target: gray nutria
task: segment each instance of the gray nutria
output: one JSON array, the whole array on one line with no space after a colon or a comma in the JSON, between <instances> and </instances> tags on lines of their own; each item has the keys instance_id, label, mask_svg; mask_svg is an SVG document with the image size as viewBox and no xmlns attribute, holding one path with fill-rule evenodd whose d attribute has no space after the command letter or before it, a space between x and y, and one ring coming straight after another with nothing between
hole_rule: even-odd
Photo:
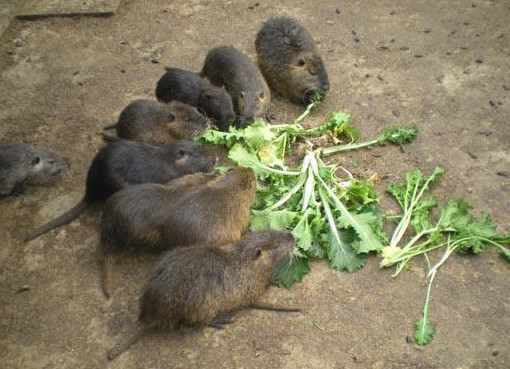
<instances>
[{"instance_id":1,"label":"gray nutria","mask_svg":"<svg viewBox=\"0 0 510 369\"><path fill-rule=\"evenodd\" d=\"M65 172L69 167L69 160L65 158L53 151L42 147L16 144L0 144L0 198L6 196L23 194L25 184L32 185L43 185L49 182L54 175Z\"/></svg>"},{"instance_id":2,"label":"gray nutria","mask_svg":"<svg viewBox=\"0 0 510 369\"><path fill-rule=\"evenodd\" d=\"M87 174L85 195L81 201L71 209L59 217L38 228L24 238L26 242L54 228L65 224L77 218L89 205L103 203L114 193L121 189L130 185L150 182L155 183L164 183L170 180L189 174L200 172L211 172L216 165L217 157L207 150L189 141L180 140L164 147L160 147L137 142L120 139L111 143L99 151L94 158Z\"/></svg>"},{"instance_id":3,"label":"gray nutria","mask_svg":"<svg viewBox=\"0 0 510 369\"><path fill-rule=\"evenodd\" d=\"M280 231L270 230L248 233L239 241L226 246L201 246L178 248L166 253L156 266L140 300L140 312L137 325L133 332L115 346L108 354L108 358L112 360L128 348L147 330L157 328L164 330L176 329L181 325L210 325L218 327L228 322L229 313L253 305L267 288L272 274L285 257L289 255L295 244L294 238L288 233ZM297 309L263 307L271 310L290 311L300 311Z\"/></svg>"},{"instance_id":4,"label":"gray nutria","mask_svg":"<svg viewBox=\"0 0 510 369\"><path fill-rule=\"evenodd\" d=\"M100 250L102 269L102 283L105 296L110 297L113 281L113 267L116 255L125 253L165 251L175 247L197 244L207 244L222 245L238 240L248 224L250 216L250 209L255 197L256 179L252 169L239 167L220 177L202 174L193 174L174 180L167 184L144 184L130 187L116 193L108 200L104 209L101 224L101 237Z\"/></svg>"},{"instance_id":5,"label":"gray nutria","mask_svg":"<svg viewBox=\"0 0 510 369\"><path fill-rule=\"evenodd\" d=\"M313 101L317 94L324 96L330 87L327 71L319 52L311 35L301 24L298 20L288 17L276 17L265 23L258 33L255 43L258 65L271 89L294 102L300 104L307 104Z\"/></svg>"},{"instance_id":6,"label":"gray nutria","mask_svg":"<svg viewBox=\"0 0 510 369\"><path fill-rule=\"evenodd\" d=\"M241 127L251 123L258 118L265 117L271 98L270 91L265 80L258 69L248 57L240 51L233 47L229 46L224 46L215 48L209 51L205 60L201 75L207 78L214 84L218 86L224 86L232 97L234 105L234 110L236 114L236 125Z\"/></svg>"},{"instance_id":7,"label":"gray nutria","mask_svg":"<svg viewBox=\"0 0 510 369\"><path fill-rule=\"evenodd\" d=\"M205 78L203 78L192 72L176 68L170 68L166 67L166 72L157 83L156 92L156 96L159 101L166 103L173 101L179 101L190 105L196 107L208 117L214 120L219 129L226 131L230 123L234 121L235 115L231 96L229 95L224 86L220 87L213 85Z\"/></svg>"},{"instance_id":8,"label":"gray nutria","mask_svg":"<svg viewBox=\"0 0 510 369\"><path fill-rule=\"evenodd\" d=\"M129 140L142 142L160 146L167 145L178 140L191 140L201 135L209 125L207 119L192 106L176 101L166 104L149 100L135 100L129 104L122 110L117 123L103 128L105 130L112 129L116 129L118 137ZM103 136L108 142L116 139L104 133Z\"/></svg>"}]
</instances>

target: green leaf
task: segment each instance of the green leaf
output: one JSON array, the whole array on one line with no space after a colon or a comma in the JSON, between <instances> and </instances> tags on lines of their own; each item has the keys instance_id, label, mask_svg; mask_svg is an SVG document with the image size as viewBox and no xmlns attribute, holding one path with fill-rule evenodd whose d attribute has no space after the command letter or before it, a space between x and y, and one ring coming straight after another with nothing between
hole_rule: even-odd
<instances>
[{"instance_id":1,"label":"green leaf","mask_svg":"<svg viewBox=\"0 0 510 369\"><path fill-rule=\"evenodd\" d=\"M410 126L391 126L385 129L380 135L378 139L379 144L383 145L387 143L392 143L401 146L412 141L417 136L418 132L418 125L412 125Z\"/></svg>"},{"instance_id":2,"label":"green leaf","mask_svg":"<svg viewBox=\"0 0 510 369\"><path fill-rule=\"evenodd\" d=\"M259 211L253 210L253 215L250 224L250 228L253 230L263 230L270 229L283 230L288 229L295 219L297 217L298 213L287 210L271 211L272 212L263 211Z\"/></svg>"},{"instance_id":3,"label":"green leaf","mask_svg":"<svg viewBox=\"0 0 510 369\"><path fill-rule=\"evenodd\" d=\"M342 232L339 233L340 237L336 237L331 231L330 236L330 243L327 254L331 267L340 271L344 271L353 272L364 266L366 261L365 257L356 253L349 243L345 242L342 236L341 237Z\"/></svg>"},{"instance_id":4,"label":"green leaf","mask_svg":"<svg viewBox=\"0 0 510 369\"><path fill-rule=\"evenodd\" d=\"M306 251L310 250L314 242L314 238L309 222L308 218L309 211L303 215L298 223L291 233L295 237L297 246L300 250Z\"/></svg>"},{"instance_id":5,"label":"green leaf","mask_svg":"<svg viewBox=\"0 0 510 369\"><path fill-rule=\"evenodd\" d=\"M374 230L372 225L376 225L379 220L376 214L371 212L357 213L347 211L342 213L342 217L340 218L339 225L345 227L351 226L359 236L360 240L355 250L358 253L367 253L373 251L382 251L383 247L384 247L378 236Z\"/></svg>"},{"instance_id":6,"label":"green leaf","mask_svg":"<svg viewBox=\"0 0 510 369\"><path fill-rule=\"evenodd\" d=\"M421 346L426 345L431 342L435 335L435 328L431 322L428 318L421 318L414 323L414 339L417 344Z\"/></svg>"},{"instance_id":7,"label":"green leaf","mask_svg":"<svg viewBox=\"0 0 510 369\"><path fill-rule=\"evenodd\" d=\"M293 284L302 280L302 277L310 271L307 260L303 258L295 257L289 257L282 262L278 268L275 273L275 280L280 286L289 287Z\"/></svg>"},{"instance_id":8,"label":"green leaf","mask_svg":"<svg viewBox=\"0 0 510 369\"><path fill-rule=\"evenodd\" d=\"M271 126L267 124L261 119L259 119L244 129L243 134L243 138L247 145L252 148L257 149L261 147L266 145L270 142L276 137L275 133L271 130Z\"/></svg>"}]
</instances>

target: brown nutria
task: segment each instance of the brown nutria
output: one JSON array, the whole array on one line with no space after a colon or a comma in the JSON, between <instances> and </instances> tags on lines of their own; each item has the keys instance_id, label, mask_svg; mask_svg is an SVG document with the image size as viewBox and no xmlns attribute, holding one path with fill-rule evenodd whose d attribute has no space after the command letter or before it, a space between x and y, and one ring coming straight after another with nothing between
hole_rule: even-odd
<instances>
[{"instance_id":1,"label":"brown nutria","mask_svg":"<svg viewBox=\"0 0 510 369\"><path fill-rule=\"evenodd\" d=\"M202 76L207 78L214 84L218 86L224 86L232 97L234 105L234 110L236 114L236 125L241 127L251 123L258 118L265 117L271 98L270 91L266 82L258 69L248 57L236 48L229 46L225 46L212 49L207 54L201 74Z\"/></svg>"},{"instance_id":2,"label":"brown nutria","mask_svg":"<svg viewBox=\"0 0 510 369\"><path fill-rule=\"evenodd\" d=\"M104 130L112 129L116 129L118 137L129 140L142 142L154 145L163 146L182 139L191 140L201 135L209 125L207 119L192 106L176 101L166 104L149 100L135 100L126 106L122 111L116 124L104 127ZM103 135L105 139L110 141L116 139L107 135Z\"/></svg>"},{"instance_id":3,"label":"brown nutria","mask_svg":"<svg viewBox=\"0 0 510 369\"><path fill-rule=\"evenodd\" d=\"M214 120L219 129L226 131L229 125L235 117L231 95L229 95L224 86L220 87L213 85L206 79L192 72L176 68L172 68L166 67L166 72L157 83L156 91L156 96L159 101L166 103L176 100L190 105L196 107L208 117Z\"/></svg>"},{"instance_id":4,"label":"brown nutria","mask_svg":"<svg viewBox=\"0 0 510 369\"><path fill-rule=\"evenodd\" d=\"M53 175L65 172L69 167L69 160L53 151L42 147L17 144L0 144L0 198L11 195L19 195L24 192L24 184L33 185L43 185L49 183Z\"/></svg>"},{"instance_id":5,"label":"brown nutria","mask_svg":"<svg viewBox=\"0 0 510 369\"><path fill-rule=\"evenodd\" d=\"M111 143L99 151L94 158L87 174L85 195L81 201L71 209L59 217L38 228L23 239L28 241L54 228L65 224L77 218L89 205L103 203L114 193L121 189L130 185L150 182L155 183L163 183L182 176L198 172L211 172L216 165L217 157L207 150L189 141L180 140L166 146L160 147L121 139Z\"/></svg>"},{"instance_id":6,"label":"brown nutria","mask_svg":"<svg viewBox=\"0 0 510 369\"><path fill-rule=\"evenodd\" d=\"M258 33L255 42L258 65L271 89L294 102L300 104L307 104L313 101L318 93L323 98L330 87L327 71L312 36L301 24L298 20L288 17L276 17L265 23Z\"/></svg>"},{"instance_id":7,"label":"brown nutria","mask_svg":"<svg viewBox=\"0 0 510 369\"><path fill-rule=\"evenodd\" d=\"M202 174L192 174L172 181L164 185L149 183L130 187L116 193L106 203L102 217L100 250L102 270L102 286L106 297L110 297L113 281L113 267L116 255L124 253L163 251L179 246L198 244L209 244L222 245L238 240L248 224L250 216L250 209L255 197L256 181L253 169L239 167L220 177L209 176Z\"/></svg>"},{"instance_id":8,"label":"brown nutria","mask_svg":"<svg viewBox=\"0 0 510 369\"><path fill-rule=\"evenodd\" d=\"M207 246L183 247L167 252L156 266L140 299L140 312L136 328L125 339L120 341L108 354L110 361L118 356L137 340L147 329L158 328L164 330L176 329L181 325L212 325L217 327L229 320L224 320L231 312L250 306L264 293L274 270L291 251L295 244L294 238L289 233L273 230L248 232L241 240L226 246ZM288 309L280 308L272 310L291 311L300 311L297 309Z\"/></svg>"}]
</instances>

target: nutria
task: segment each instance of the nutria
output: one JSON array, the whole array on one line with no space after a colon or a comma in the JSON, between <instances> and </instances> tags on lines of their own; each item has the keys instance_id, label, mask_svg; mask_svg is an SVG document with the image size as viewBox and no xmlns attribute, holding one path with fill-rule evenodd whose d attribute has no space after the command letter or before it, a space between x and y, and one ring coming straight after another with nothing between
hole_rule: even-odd
<instances>
[{"instance_id":1,"label":"nutria","mask_svg":"<svg viewBox=\"0 0 510 369\"><path fill-rule=\"evenodd\" d=\"M65 172L69 167L69 160L53 151L42 147L17 144L0 144L0 198L11 195L19 195L24 192L24 184L33 185L43 185L49 183L53 175Z\"/></svg>"},{"instance_id":2,"label":"nutria","mask_svg":"<svg viewBox=\"0 0 510 369\"><path fill-rule=\"evenodd\" d=\"M152 182L157 183L163 183L182 176L198 172L212 172L218 158L207 150L189 141L180 140L164 147L160 147L121 139L111 143L99 151L94 158L87 174L85 195L81 201L71 209L59 217L36 229L23 240L28 241L54 228L65 224L77 218L89 205L103 203L115 192L130 185Z\"/></svg>"},{"instance_id":3,"label":"nutria","mask_svg":"<svg viewBox=\"0 0 510 369\"><path fill-rule=\"evenodd\" d=\"M196 107L208 117L214 120L219 129L226 131L230 123L234 120L235 116L231 97L226 90L224 86L220 87L213 85L205 78L203 78L192 72L176 68L172 68L166 67L166 72L157 83L156 91L156 96L159 101L166 103L176 100L190 105Z\"/></svg>"},{"instance_id":4,"label":"nutria","mask_svg":"<svg viewBox=\"0 0 510 369\"><path fill-rule=\"evenodd\" d=\"M214 84L218 86L224 86L232 97L234 105L234 110L236 114L236 125L241 127L253 122L255 120L265 116L271 99L270 91L266 82L258 69L247 56L240 51L233 47L225 46L212 49L207 54L201 74L202 76L207 78Z\"/></svg>"},{"instance_id":5,"label":"nutria","mask_svg":"<svg viewBox=\"0 0 510 369\"><path fill-rule=\"evenodd\" d=\"M265 23L258 33L255 42L258 66L272 90L298 104L307 104L313 101L318 93L323 98L330 87L326 68L318 51L315 42L310 34L301 24L298 20L288 17L276 17Z\"/></svg>"},{"instance_id":6,"label":"nutria","mask_svg":"<svg viewBox=\"0 0 510 369\"><path fill-rule=\"evenodd\" d=\"M120 341L107 355L111 361L130 346L146 331L153 328L168 330L176 329L181 325L221 325L230 312L250 306L263 294L275 269L291 251L295 244L293 237L288 233L280 231L271 230L265 231L250 232L237 242L226 246L205 246L183 247L167 252L156 266L140 299L140 312L136 328L125 339ZM300 311L297 309L281 309L274 310Z\"/></svg>"},{"instance_id":7,"label":"nutria","mask_svg":"<svg viewBox=\"0 0 510 369\"><path fill-rule=\"evenodd\" d=\"M238 240L248 224L250 216L250 208L255 198L256 182L253 169L239 167L220 177L197 174L188 175L172 181L165 185L149 183L126 188L113 195L106 203L102 217L100 251L103 276L102 283L105 296L109 297L111 293L114 260L116 255L128 252L140 252L165 251L177 246L184 246L196 244L208 244L223 245Z\"/></svg>"},{"instance_id":8,"label":"nutria","mask_svg":"<svg viewBox=\"0 0 510 369\"><path fill-rule=\"evenodd\" d=\"M209 125L207 119L192 106L176 101L166 104L149 100L135 100L126 106L122 111L116 124L104 127L104 130L112 129L116 128L118 137L134 141L138 141L154 145L163 146L182 139L191 140L201 135ZM107 141L116 140L107 135L103 135Z\"/></svg>"}]
</instances>

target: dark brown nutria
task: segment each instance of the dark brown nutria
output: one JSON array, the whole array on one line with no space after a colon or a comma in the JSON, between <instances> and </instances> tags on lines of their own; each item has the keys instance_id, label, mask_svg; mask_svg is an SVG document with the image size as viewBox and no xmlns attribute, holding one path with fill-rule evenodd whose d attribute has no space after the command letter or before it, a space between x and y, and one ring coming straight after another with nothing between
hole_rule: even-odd
<instances>
[{"instance_id":1,"label":"dark brown nutria","mask_svg":"<svg viewBox=\"0 0 510 369\"><path fill-rule=\"evenodd\" d=\"M287 232L268 230L248 233L238 242L225 246L202 246L178 248L165 254L155 268L142 295L140 302L140 312L137 325L133 332L115 346L108 354L110 361L118 356L137 340L146 330L154 328L165 330L175 329L182 325L220 325L225 316L234 311L250 306L264 293L274 270L291 251L295 244L294 238ZM287 311L299 311L294 308Z\"/></svg>"},{"instance_id":2,"label":"dark brown nutria","mask_svg":"<svg viewBox=\"0 0 510 369\"><path fill-rule=\"evenodd\" d=\"M156 92L156 96L159 101L166 103L176 100L190 105L196 107L208 117L214 120L219 129L226 131L230 123L234 121L235 115L234 113L232 99L224 87L219 87L212 84L205 78L203 78L192 72L176 68L170 68L166 67L166 72L157 83Z\"/></svg>"},{"instance_id":3,"label":"dark brown nutria","mask_svg":"<svg viewBox=\"0 0 510 369\"><path fill-rule=\"evenodd\" d=\"M271 98L270 91L266 82L258 69L248 57L240 51L233 47L229 46L225 46L212 49L207 54L201 74L202 76L207 78L214 84L218 86L224 86L232 97L234 108L236 115L236 125L241 127L251 123L258 118L265 117Z\"/></svg>"},{"instance_id":4,"label":"dark brown nutria","mask_svg":"<svg viewBox=\"0 0 510 369\"><path fill-rule=\"evenodd\" d=\"M250 208L255 198L256 180L252 169L239 167L220 177L201 174L193 174L172 181L166 185L146 184L129 187L113 195L107 202L104 209L101 224L101 235L100 252L103 276L102 283L105 296L110 297L113 281L113 266L116 255L124 253L163 251L179 246L198 244L207 244L222 245L238 240L248 224L250 216Z\"/></svg>"},{"instance_id":5,"label":"dark brown nutria","mask_svg":"<svg viewBox=\"0 0 510 369\"><path fill-rule=\"evenodd\" d=\"M24 192L24 184L33 185L43 185L49 183L54 175L65 172L69 167L69 160L53 151L42 147L17 144L0 144L0 198L5 196L14 195L19 195Z\"/></svg>"},{"instance_id":6,"label":"dark brown nutria","mask_svg":"<svg viewBox=\"0 0 510 369\"><path fill-rule=\"evenodd\" d=\"M77 218L89 205L106 201L112 194L129 185L145 183L163 183L182 176L198 172L211 172L216 164L218 158L207 150L189 141L180 140L163 147L154 146L143 143L119 139L100 150L94 158L87 174L85 195L81 201L71 209L59 217L36 229L23 240L28 241L54 228L65 224Z\"/></svg>"},{"instance_id":7,"label":"dark brown nutria","mask_svg":"<svg viewBox=\"0 0 510 369\"><path fill-rule=\"evenodd\" d=\"M191 140L201 135L209 125L207 119L192 106L176 101L166 104L149 100L135 100L126 106L122 111L116 124L104 127L104 130L112 129L116 129L118 137L129 140L142 142L154 145L163 146L182 139ZM105 140L111 140L109 136L105 135Z\"/></svg>"},{"instance_id":8,"label":"dark brown nutria","mask_svg":"<svg viewBox=\"0 0 510 369\"><path fill-rule=\"evenodd\" d=\"M315 42L310 34L301 24L298 20L288 17L276 17L265 23L258 33L255 43L258 65L271 89L294 102L300 104L307 104L313 101L318 92L323 98L330 87L326 68L318 51Z\"/></svg>"}]
</instances>

